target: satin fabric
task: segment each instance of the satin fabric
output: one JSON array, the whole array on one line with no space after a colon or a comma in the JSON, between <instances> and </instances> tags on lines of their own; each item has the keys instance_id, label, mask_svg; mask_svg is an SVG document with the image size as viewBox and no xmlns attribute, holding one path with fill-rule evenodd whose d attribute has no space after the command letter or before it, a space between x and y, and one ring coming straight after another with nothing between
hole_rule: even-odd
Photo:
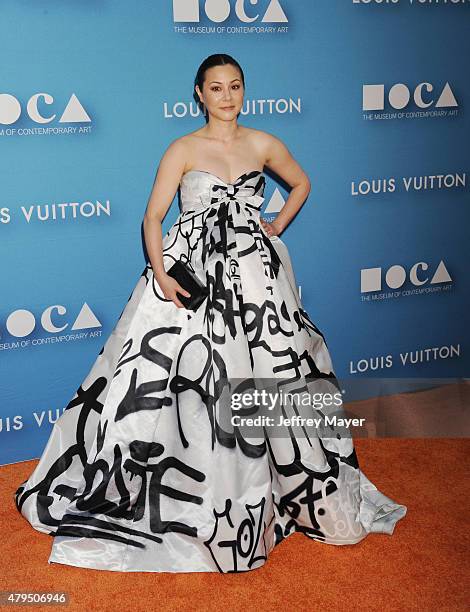
<instances>
[{"instance_id":1,"label":"satin fabric","mask_svg":"<svg viewBox=\"0 0 470 612\"><path fill-rule=\"evenodd\" d=\"M360 470L351 437L335 433L325 438L310 430L307 436L296 436L287 426L283 435L245 439L236 428L223 427L219 400L224 381L244 378L288 380L296 386L315 390L337 384L325 339L303 308L286 244L278 237L269 238L260 222L260 210L264 200L265 175L258 171L247 172L230 185L208 171L196 170L185 173L180 184L181 212L163 240L164 264L167 270L177 258L187 262L209 288L209 296L196 312L180 309L164 297L149 264L145 267L115 326L87 376L54 426L36 469L14 494L17 508L35 529L53 536L49 562L113 571L190 572L244 572L263 566L273 548L297 530L316 542L338 545L358 543L371 532L392 534L397 521L405 515L407 509L381 493Z\"/></svg>"}]
</instances>

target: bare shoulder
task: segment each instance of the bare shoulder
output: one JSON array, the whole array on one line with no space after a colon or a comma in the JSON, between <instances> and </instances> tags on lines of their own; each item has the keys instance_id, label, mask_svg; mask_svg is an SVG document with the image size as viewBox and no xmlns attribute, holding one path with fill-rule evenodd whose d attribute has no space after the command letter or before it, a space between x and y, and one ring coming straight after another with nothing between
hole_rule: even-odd
<instances>
[{"instance_id":1,"label":"bare shoulder","mask_svg":"<svg viewBox=\"0 0 470 612\"><path fill-rule=\"evenodd\" d=\"M192 133L189 133L176 138L169 143L163 155L162 160L171 161L176 171L177 169L180 173L184 173L187 169L188 161L191 157L191 152L192 150L194 137Z\"/></svg>"},{"instance_id":2,"label":"bare shoulder","mask_svg":"<svg viewBox=\"0 0 470 612\"><path fill-rule=\"evenodd\" d=\"M265 165L268 164L273 155L276 151L287 150L287 148L280 138L266 131L250 128L245 128L247 131L247 136L252 142L253 146L255 146L260 156L263 160Z\"/></svg>"},{"instance_id":3,"label":"bare shoulder","mask_svg":"<svg viewBox=\"0 0 470 612\"><path fill-rule=\"evenodd\" d=\"M166 151L170 152L174 154L179 154L183 153L189 149L190 143L190 138L191 134L186 134L174 139L175 140L171 141L167 147Z\"/></svg>"},{"instance_id":4,"label":"bare shoulder","mask_svg":"<svg viewBox=\"0 0 470 612\"><path fill-rule=\"evenodd\" d=\"M258 130L253 130L253 137L259 152L260 158L264 160L264 165L286 181L291 186L298 185L302 183L309 185L309 178L282 139L269 132Z\"/></svg>"}]
</instances>

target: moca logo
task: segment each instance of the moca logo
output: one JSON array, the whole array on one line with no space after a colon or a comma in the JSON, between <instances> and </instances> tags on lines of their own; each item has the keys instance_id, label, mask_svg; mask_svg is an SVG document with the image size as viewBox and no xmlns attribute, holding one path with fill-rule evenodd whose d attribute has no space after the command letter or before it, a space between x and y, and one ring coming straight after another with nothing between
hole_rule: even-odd
<instances>
[{"instance_id":1,"label":"moca logo","mask_svg":"<svg viewBox=\"0 0 470 612\"><path fill-rule=\"evenodd\" d=\"M36 319L34 315L31 311L24 309L18 309L11 313L6 320L6 329L11 336L23 338L31 334L34 330L36 326ZM62 316L66 314L67 310L63 305L51 305L42 312L40 319L42 329L47 332L52 333L57 333L62 331L68 327L70 323L65 323L60 326L55 325L52 320L52 316ZM94 314L86 302L85 301L70 330L77 330L101 327L101 323Z\"/></svg>"},{"instance_id":2,"label":"moca logo","mask_svg":"<svg viewBox=\"0 0 470 612\"><path fill-rule=\"evenodd\" d=\"M423 278L419 278L418 274L422 271L426 271L429 267L426 262L418 262L411 267L408 275L404 267L400 265L392 265L385 273L385 283L391 289L396 289L402 287L408 277L410 282L417 287L427 283L432 284L445 283L453 281L442 259L436 269L431 279L426 274ZM383 270L381 266L373 268L361 269L361 293L382 291L382 278Z\"/></svg>"},{"instance_id":3,"label":"moca logo","mask_svg":"<svg viewBox=\"0 0 470 612\"><path fill-rule=\"evenodd\" d=\"M285 201L278 188L276 188L264 210L264 214L276 214L280 212L284 205Z\"/></svg>"},{"instance_id":4,"label":"moca logo","mask_svg":"<svg viewBox=\"0 0 470 612\"><path fill-rule=\"evenodd\" d=\"M173 0L173 18L174 22L200 22L200 4L199 0ZM225 21L229 18L231 11L231 5L229 0L205 0L204 5L205 16L211 21L218 23ZM280 4L280 0L271 0L261 20L263 22L277 23L282 22L287 22L288 20ZM245 11L245 4L246 0L236 0L235 5L235 14L240 21L248 23L258 20L259 14L253 17L249 17ZM256 5L258 0L249 0L251 5Z\"/></svg>"},{"instance_id":5,"label":"moca logo","mask_svg":"<svg viewBox=\"0 0 470 612\"><path fill-rule=\"evenodd\" d=\"M18 99L14 96L7 93L0 93L0 124L7 125L11 125L19 119L22 113L21 105ZM42 115L38 107L38 103L41 99L45 104L50 105L54 103L54 97L47 93L36 93L28 99L26 106L26 111L31 120L37 123L44 124L49 123L55 119L57 115L55 113L49 116ZM66 123L87 122L92 121L75 94L72 94L58 121Z\"/></svg>"},{"instance_id":6,"label":"moca logo","mask_svg":"<svg viewBox=\"0 0 470 612\"><path fill-rule=\"evenodd\" d=\"M427 102L423 98L423 90L430 95L434 88L432 83L424 82L417 85L413 92L413 98L416 105L420 108L427 108L432 105L436 107L457 107L458 103L447 81L436 102L432 97ZM368 84L363 86L363 104L362 109L366 111L380 110L384 110L385 104L385 84ZM390 88L388 92L388 103L395 109L402 109L406 107L410 101L411 95L410 89L404 83L397 83Z\"/></svg>"}]
</instances>

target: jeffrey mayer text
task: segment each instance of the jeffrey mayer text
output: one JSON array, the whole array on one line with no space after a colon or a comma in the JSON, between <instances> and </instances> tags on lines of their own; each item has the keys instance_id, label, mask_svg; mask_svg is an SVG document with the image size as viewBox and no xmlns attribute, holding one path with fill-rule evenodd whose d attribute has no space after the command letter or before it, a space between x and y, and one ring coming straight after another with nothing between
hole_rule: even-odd
<instances>
[{"instance_id":1,"label":"jeffrey mayer text","mask_svg":"<svg viewBox=\"0 0 470 612\"><path fill-rule=\"evenodd\" d=\"M344 427L357 426L363 426L366 418L342 418L334 415L322 417L302 417L299 415L294 415L290 417L285 417L280 414L277 423L274 417L270 417L265 415L260 415L256 417L244 417L237 415L231 417L232 426L307 426L309 427L314 426L318 428L322 426Z\"/></svg>"}]
</instances>

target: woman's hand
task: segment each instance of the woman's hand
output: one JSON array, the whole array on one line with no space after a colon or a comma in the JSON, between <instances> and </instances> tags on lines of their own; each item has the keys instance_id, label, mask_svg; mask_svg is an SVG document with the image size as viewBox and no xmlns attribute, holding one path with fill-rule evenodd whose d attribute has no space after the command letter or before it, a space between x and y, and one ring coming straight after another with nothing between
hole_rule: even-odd
<instances>
[{"instance_id":1,"label":"woman's hand","mask_svg":"<svg viewBox=\"0 0 470 612\"><path fill-rule=\"evenodd\" d=\"M176 279L166 273L160 273L158 276L154 275L163 293L165 298L173 301L178 308L185 308L178 298L177 293L178 292L185 296L190 297L191 294L186 290L182 288Z\"/></svg>"},{"instance_id":2,"label":"woman's hand","mask_svg":"<svg viewBox=\"0 0 470 612\"><path fill-rule=\"evenodd\" d=\"M262 218L260 216L260 222L265 230L268 236L268 237L277 236L281 233L282 229L276 224L276 220L270 223L266 221Z\"/></svg>"}]
</instances>

